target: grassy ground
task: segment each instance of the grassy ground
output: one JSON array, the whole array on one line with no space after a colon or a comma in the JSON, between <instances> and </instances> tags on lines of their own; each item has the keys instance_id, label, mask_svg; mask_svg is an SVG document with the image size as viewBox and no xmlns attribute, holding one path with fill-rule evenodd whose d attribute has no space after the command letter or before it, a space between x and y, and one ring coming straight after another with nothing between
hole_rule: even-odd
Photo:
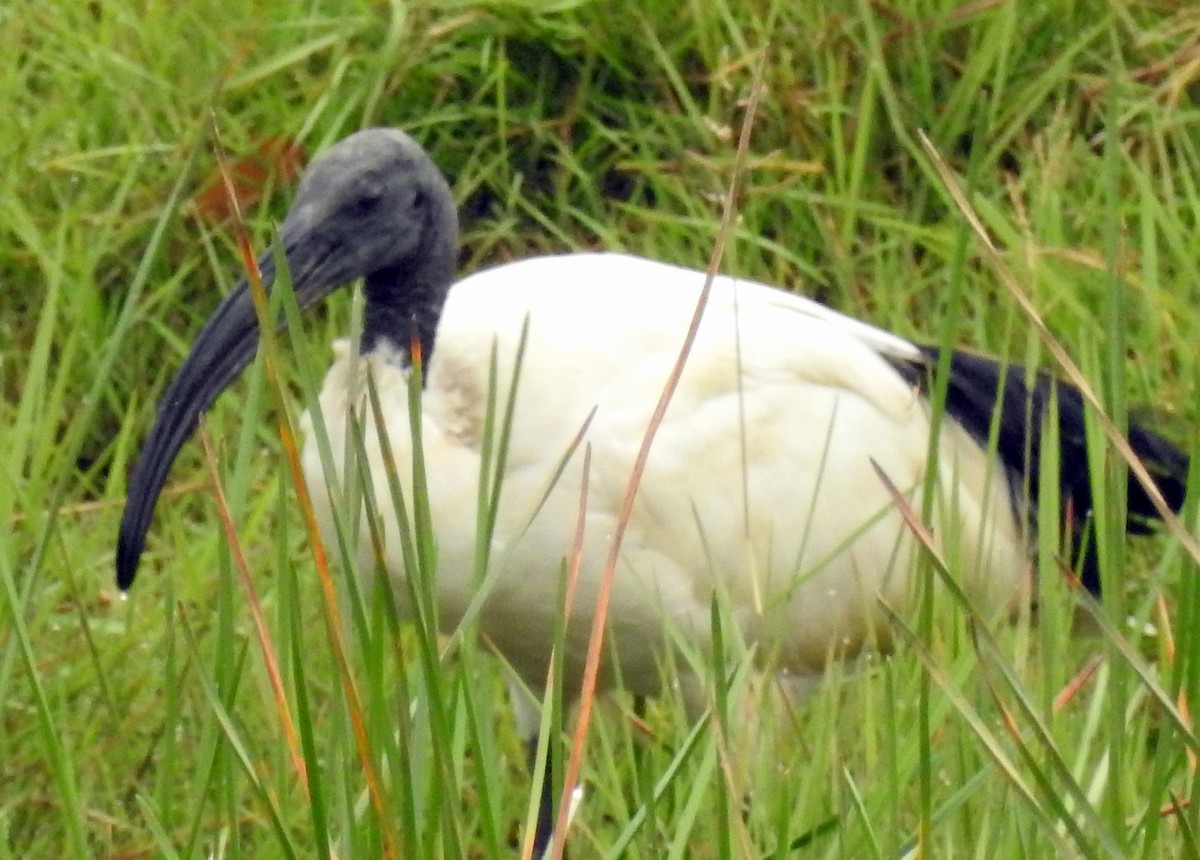
<instances>
[{"instance_id":1,"label":"grassy ground","mask_svg":"<svg viewBox=\"0 0 1200 860\"><path fill-rule=\"evenodd\" d=\"M208 423L298 734L295 758L219 523L200 444L187 446L158 512L142 580L124 603L113 588L112 556L126 473L163 385L238 267L230 228L211 211L215 133L236 164L265 148L268 177L252 217L262 234L286 207L292 171L270 141L292 141L310 154L361 125L398 124L422 140L453 181L464 221L463 270L541 251L602 246L703 266L713 244L755 63L765 62L764 85L726 270L793 287L898 333L1050 364L1036 335L983 255L916 137L922 129L962 180L1009 268L1115 414L1142 414L1187 447L1197 443L1200 322L1200 11L1184 0L1151 3L723 0L673 4L561 2L275 3L9 3L0 10L0 97L6 128L0 143L0 661L0 857L510 856L528 805L527 776L495 660L469 642L433 669L428 642L369 601L348 624L348 669L338 666L259 370L221 403ZM1126 548L1100 513L1107 600L1093 637L1070 636L1075 599L1044 552L1040 621L972 635L969 613L950 601L908 628L923 643L826 685L806 707L763 706L752 732L730 704L694 728L669 696L637 723L621 699L594 723L584 770L586 795L570 839L574 857L958 856L1174 857L1197 854L1197 736L1185 704L1200 695L1200 591L1179 542L1163 536ZM309 321L299 350L324 363L326 342L348 325L346 296ZM741 698L765 698L735 654L727 664Z\"/></svg>"}]
</instances>

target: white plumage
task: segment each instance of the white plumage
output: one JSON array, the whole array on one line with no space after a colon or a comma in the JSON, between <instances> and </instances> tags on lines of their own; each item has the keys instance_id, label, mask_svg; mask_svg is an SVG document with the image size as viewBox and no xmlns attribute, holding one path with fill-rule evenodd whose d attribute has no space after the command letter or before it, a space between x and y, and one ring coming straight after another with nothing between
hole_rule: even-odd
<instances>
[{"instance_id":1,"label":"white plumage","mask_svg":"<svg viewBox=\"0 0 1200 860\"><path fill-rule=\"evenodd\" d=\"M913 540L872 464L873 459L901 489L920 488L928 463L930 420L928 404L883 357L921 361L916 346L802 298L759 284L718 277L677 390L655 440L624 541L607 622L625 685L640 694L656 692L666 625L703 648L710 633L713 592L723 591L747 641L778 650L779 666L801 675L820 672L831 654L853 654L883 634L877 597L901 607L909 593ZM457 283L447 297L421 403L429 493L438 552L437 593L441 623L451 631L476 596L475 522L491 350L496 344L503 405L525 321L528 331L491 560L498 568L480 620L481 631L535 690L543 683L561 606L553 599L572 543L581 495L582 455L579 451L537 507L587 417L595 412L584 439L592 447L585 544L567 659L567 689L577 689L603 565L638 448L686 334L706 274L622 254L576 254L522 260L478 273ZM1028 566L1026 543L1012 513L1006 481L975 440L947 421L939 449L945 534L957 536L963 573L987 606L1010 606ZM354 366L347 343L340 342L320 397L337 464L344 461L348 391L366 398L365 365L371 364L389 437L405 488L412 485L407 371L388 350L367 354ZM332 539L332 512L310 420L306 415L304 465L319 515ZM366 449L381 506L390 497L373 420L366 419ZM405 576L395 518L388 517L387 568L394 578ZM371 543L364 525L361 570L375 569Z\"/></svg>"}]
</instances>

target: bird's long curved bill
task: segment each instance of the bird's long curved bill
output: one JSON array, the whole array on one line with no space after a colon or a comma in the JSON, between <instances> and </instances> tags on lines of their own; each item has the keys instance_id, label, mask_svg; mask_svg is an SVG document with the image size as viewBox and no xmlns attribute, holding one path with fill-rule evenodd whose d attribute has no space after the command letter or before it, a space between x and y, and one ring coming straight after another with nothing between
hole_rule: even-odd
<instances>
[{"instance_id":1,"label":"bird's long curved bill","mask_svg":"<svg viewBox=\"0 0 1200 860\"><path fill-rule=\"evenodd\" d=\"M176 456L197 425L198 418L252 361L259 343L259 323L246 280L242 279L214 312L201 331L185 361L162 397L154 425L146 438L128 484L126 505L120 529L116 557L117 584L123 591L133 583L144 547L154 508ZM312 306L340 285L362 274L345 269L353 263L319 240L307 226L295 224L290 216L282 228L282 242L297 302L302 309ZM268 285L274 282L275 266L273 256L269 251L258 260L263 282Z\"/></svg>"}]
</instances>

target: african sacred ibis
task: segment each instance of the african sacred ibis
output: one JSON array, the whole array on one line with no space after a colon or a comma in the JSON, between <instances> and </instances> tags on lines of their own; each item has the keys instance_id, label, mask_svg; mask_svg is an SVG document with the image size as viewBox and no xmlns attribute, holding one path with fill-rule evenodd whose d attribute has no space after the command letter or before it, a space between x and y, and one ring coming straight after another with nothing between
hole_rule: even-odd
<instances>
[{"instance_id":1,"label":"african sacred ibis","mask_svg":"<svg viewBox=\"0 0 1200 860\"><path fill-rule=\"evenodd\" d=\"M352 134L310 165L281 229L297 301L309 307L343 284L365 277L366 308L361 358L339 344L320 397L324 416L343 416L371 367L400 476L412 473L407 385L411 340L418 339L427 365L421 415L438 565L435 588L442 625L456 626L473 597L480 449L493 346L502 387L509 378L524 324L528 329L491 559L499 566L478 622L481 630L533 690L543 689L556 628L558 583L576 528L582 476L579 451L554 482L563 456L586 421L591 460L582 560L566 659L566 690L577 689L605 554L637 449L684 336L705 277L701 272L620 254L570 254L521 260L454 281L458 225L449 186L422 148L399 130L375 129ZM637 694L656 693L667 627L702 648L710 634L711 599L721 589L747 641L768 643L782 668L798 676L818 674L831 656L852 654L886 633L876 598L903 605L914 543L872 463L914 497L927 471L932 412L925 397L939 354L794 295L762 285L719 276L674 399L657 434L624 541L608 616L609 672ZM964 352L950 358L945 422L937 445L939 534L953 536L965 586L987 606L1006 607L1021 599L1028 577L1043 414L1053 382L1043 375L1027 388L1025 371ZM153 509L172 462L202 413L250 361L256 350L259 325L244 281L218 306L168 390L130 480L117 553L118 584L125 590L134 580ZM1058 383L1062 507L1075 513L1075 535L1092 507L1079 392ZM1132 427L1129 439L1174 509L1182 503L1187 456L1145 428ZM302 459L320 518L331 529L330 502L311 433ZM1141 486L1129 481L1129 530L1142 531L1155 512ZM365 421L376 499L390 498L374 424ZM405 575L394 521L386 548L388 573L399 583ZM344 462L345 422L328 420L336 463ZM1080 562L1085 583L1096 586L1094 559L1085 552ZM258 263L268 283L275 269L268 253ZM364 568L373 570L370 541L363 535ZM995 415L994 458L987 455Z\"/></svg>"}]
</instances>

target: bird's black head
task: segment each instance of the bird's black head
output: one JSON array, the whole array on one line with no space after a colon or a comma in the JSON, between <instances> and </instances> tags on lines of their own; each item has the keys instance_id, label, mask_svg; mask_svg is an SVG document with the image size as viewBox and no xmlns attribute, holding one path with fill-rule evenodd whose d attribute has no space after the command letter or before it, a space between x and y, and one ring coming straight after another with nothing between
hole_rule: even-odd
<instances>
[{"instance_id":1,"label":"bird's black head","mask_svg":"<svg viewBox=\"0 0 1200 860\"><path fill-rule=\"evenodd\" d=\"M457 246L457 224L449 186L424 150L409 136L395 129L369 129L353 134L328 150L306 171L282 228L282 238L298 299L303 305L316 301L331 290L358 277L367 277L372 300L390 304L412 304L412 290L418 290L421 299L437 298L439 307L451 282Z\"/></svg>"},{"instance_id":2,"label":"bird's black head","mask_svg":"<svg viewBox=\"0 0 1200 860\"><path fill-rule=\"evenodd\" d=\"M334 145L307 169L281 230L281 239L297 302L303 309L315 304L340 286L363 277L366 290L364 349L389 341L404 356L412 339L419 339L427 355L432 349L437 320L453 278L457 247L457 222L450 188L425 151L409 136L395 129L370 129L356 133ZM124 590L132 583L142 553L153 510L172 463L200 416L251 361L258 346L260 325L244 278L213 313L163 396L155 424L144 443L129 482L116 559L118 585ZM274 282L275 268L272 253L265 253L258 263L265 285Z\"/></svg>"}]
</instances>

